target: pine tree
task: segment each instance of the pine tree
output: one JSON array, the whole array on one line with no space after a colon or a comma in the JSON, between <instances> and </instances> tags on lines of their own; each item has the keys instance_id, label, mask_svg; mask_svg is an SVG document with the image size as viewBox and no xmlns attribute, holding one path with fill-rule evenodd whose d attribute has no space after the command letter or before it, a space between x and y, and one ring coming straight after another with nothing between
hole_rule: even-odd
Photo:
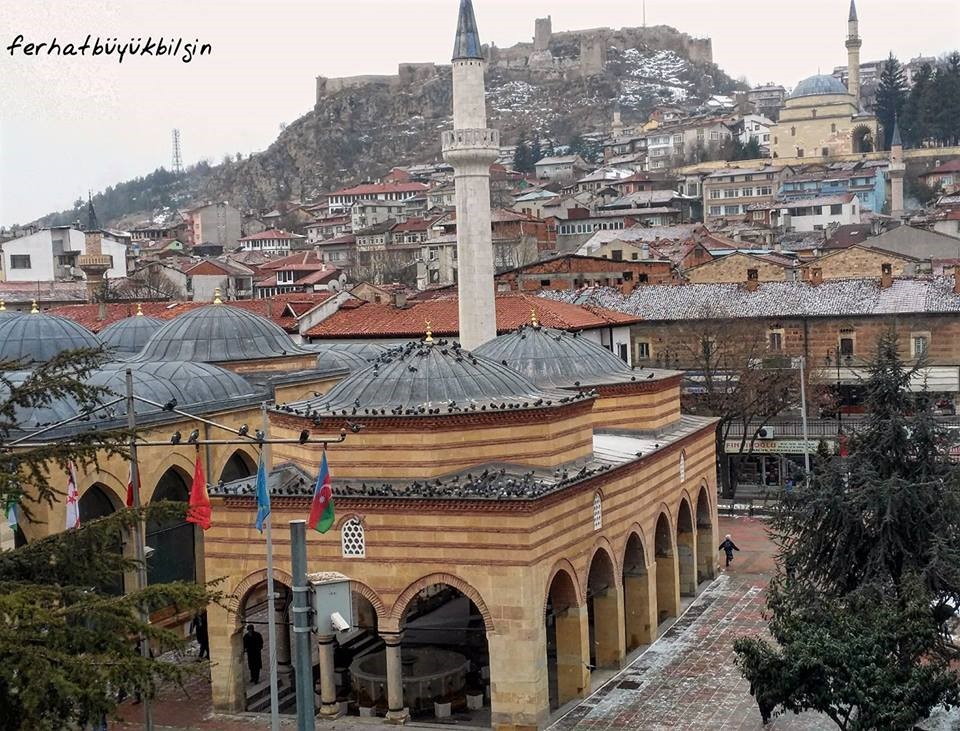
<instances>
[{"instance_id":1,"label":"pine tree","mask_svg":"<svg viewBox=\"0 0 960 731\"><path fill-rule=\"evenodd\" d=\"M535 164L545 157L545 152L543 151L540 138L536 135L530 149L531 153L531 170L535 170Z\"/></svg>"},{"instance_id":2,"label":"pine tree","mask_svg":"<svg viewBox=\"0 0 960 731\"><path fill-rule=\"evenodd\" d=\"M809 484L784 497L770 527L778 548L778 574L769 586L768 605L776 647L756 638L736 641L737 660L763 712L815 710L826 714L844 729L910 728L939 705L960 701L960 677L949 667L957 652L946 640L944 625L960 595L960 469L949 460L947 435L934 418L925 394L911 394L909 387L917 368L907 369L898 354L896 334L889 332L880 337L866 384L867 415L862 429L852 438L850 455L819 467Z\"/></svg>"},{"instance_id":3,"label":"pine tree","mask_svg":"<svg viewBox=\"0 0 960 731\"><path fill-rule=\"evenodd\" d=\"M918 70L913 79L913 85L909 92L905 106L901 123L902 133L908 145L914 147L921 147L923 142L932 136L932 110L930 104L930 95L932 90L933 70L930 64L925 63Z\"/></svg>"},{"instance_id":4,"label":"pine tree","mask_svg":"<svg viewBox=\"0 0 960 731\"><path fill-rule=\"evenodd\" d=\"M129 509L0 554L0 699L0 729L60 729L95 723L114 712L120 695L152 695L162 682L181 682L191 670L182 665L142 657L136 639L143 635L159 653L184 647L179 634L142 621L142 613L172 606L181 610L198 610L217 597L204 586L184 583L157 585L116 597L109 592L137 564L116 548L129 540L136 523L185 513L186 505L168 502L137 510ZM36 520L36 510L64 498L52 475L65 475L69 461L94 469L98 458L122 453L126 433L99 428L76 434L47 445L4 448L21 429L22 414L61 400L74 405L79 414L114 396L86 383L90 373L102 362L102 354L89 350L64 353L22 377L13 373L14 364L0 364L0 486L0 506L16 505L20 523Z\"/></svg>"},{"instance_id":5,"label":"pine tree","mask_svg":"<svg viewBox=\"0 0 960 731\"><path fill-rule=\"evenodd\" d=\"M518 172L527 173L533 171L533 163L530 148L522 137L517 144L514 153L514 170Z\"/></svg>"},{"instance_id":6,"label":"pine tree","mask_svg":"<svg viewBox=\"0 0 960 731\"><path fill-rule=\"evenodd\" d=\"M876 93L875 114L883 129L883 149L889 149L894 127L894 121L902 115L907 95L906 78L901 64L891 53L885 62L881 71L879 84Z\"/></svg>"},{"instance_id":7,"label":"pine tree","mask_svg":"<svg viewBox=\"0 0 960 731\"><path fill-rule=\"evenodd\" d=\"M931 102L933 134L939 143L945 145L953 145L960 142L960 52L952 52L937 69L932 83Z\"/></svg>"}]
</instances>

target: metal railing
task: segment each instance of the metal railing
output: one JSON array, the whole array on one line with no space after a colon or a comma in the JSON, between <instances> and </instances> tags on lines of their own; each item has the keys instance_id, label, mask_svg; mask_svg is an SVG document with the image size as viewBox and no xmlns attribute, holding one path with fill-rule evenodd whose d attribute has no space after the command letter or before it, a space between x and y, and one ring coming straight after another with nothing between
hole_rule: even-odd
<instances>
[{"instance_id":1,"label":"metal railing","mask_svg":"<svg viewBox=\"0 0 960 731\"><path fill-rule=\"evenodd\" d=\"M844 414L841 422L834 418L808 419L808 434L809 438L822 437L837 437L840 425L846 434L855 433L865 421L865 417L858 415L848 415ZM803 428L801 420L798 416L790 419L779 418L762 424L758 422L748 426L747 437L751 437L762 426L773 430L773 439L784 437L803 438ZM960 417L955 416L936 417L938 422L948 428L960 428ZM743 425L735 423L730 426L727 438L738 438L743 436L744 430Z\"/></svg>"}]
</instances>

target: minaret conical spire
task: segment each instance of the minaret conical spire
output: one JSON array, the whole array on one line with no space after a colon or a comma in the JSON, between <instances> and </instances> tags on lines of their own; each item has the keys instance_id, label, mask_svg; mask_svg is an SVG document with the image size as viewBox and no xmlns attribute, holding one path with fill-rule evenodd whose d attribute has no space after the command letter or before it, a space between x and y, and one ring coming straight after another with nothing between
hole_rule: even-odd
<instances>
[{"instance_id":1,"label":"minaret conical spire","mask_svg":"<svg viewBox=\"0 0 960 731\"><path fill-rule=\"evenodd\" d=\"M87 231L94 231L99 228L95 210L92 200L92 195L88 190L87 222Z\"/></svg>"},{"instance_id":2,"label":"minaret conical spire","mask_svg":"<svg viewBox=\"0 0 960 731\"><path fill-rule=\"evenodd\" d=\"M895 115L894 121L894 125L892 134L891 139L891 147L902 147L902 139L899 127L899 123L897 118Z\"/></svg>"},{"instance_id":3,"label":"minaret conical spire","mask_svg":"<svg viewBox=\"0 0 960 731\"><path fill-rule=\"evenodd\" d=\"M461 0L460 4L457 30L452 60L471 59L483 59L483 57L472 0Z\"/></svg>"},{"instance_id":4,"label":"minaret conical spire","mask_svg":"<svg viewBox=\"0 0 960 731\"><path fill-rule=\"evenodd\" d=\"M857 21L857 13L855 4L855 0L851 0L849 12L848 21Z\"/></svg>"}]
</instances>

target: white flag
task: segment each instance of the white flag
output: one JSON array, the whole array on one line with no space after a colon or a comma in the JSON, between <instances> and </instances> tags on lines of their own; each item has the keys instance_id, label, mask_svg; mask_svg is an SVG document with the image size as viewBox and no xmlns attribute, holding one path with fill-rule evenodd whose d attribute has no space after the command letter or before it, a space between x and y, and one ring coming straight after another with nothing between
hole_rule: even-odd
<instances>
[{"instance_id":1,"label":"white flag","mask_svg":"<svg viewBox=\"0 0 960 731\"><path fill-rule=\"evenodd\" d=\"M77 528L80 524L79 507L78 503L79 499L74 465L71 461L68 468L68 481L66 495L66 530Z\"/></svg>"}]
</instances>

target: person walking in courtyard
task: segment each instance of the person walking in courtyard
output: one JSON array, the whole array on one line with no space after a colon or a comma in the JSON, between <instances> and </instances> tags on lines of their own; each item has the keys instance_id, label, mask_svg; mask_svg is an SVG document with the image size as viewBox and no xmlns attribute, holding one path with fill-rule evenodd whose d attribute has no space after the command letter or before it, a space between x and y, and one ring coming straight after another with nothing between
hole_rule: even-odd
<instances>
[{"instance_id":1,"label":"person walking in courtyard","mask_svg":"<svg viewBox=\"0 0 960 731\"><path fill-rule=\"evenodd\" d=\"M205 657L209 660L209 641L207 623L207 615L205 611L195 615L191 623L190 631L194 633L199 646L198 658L198 662Z\"/></svg>"},{"instance_id":2,"label":"person walking in courtyard","mask_svg":"<svg viewBox=\"0 0 960 731\"><path fill-rule=\"evenodd\" d=\"M263 646L263 638L261 634L256 631L253 624L248 624L246 632L243 637L243 652L246 656L252 685L259 683L259 678L262 665L262 661L261 654Z\"/></svg>"},{"instance_id":3,"label":"person walking in courtyard","mask_svg":"<svg viewBox=\"0 0 960 731\"><path fill-rule=\"evenodd\" d=\"M724 540L720 545L718 550L723 550L725 554L726 562L725 566L728 567L733 560L733 552L740 550L732 540L731 535L727 534Z\"/></svg>"}]
</instances>

